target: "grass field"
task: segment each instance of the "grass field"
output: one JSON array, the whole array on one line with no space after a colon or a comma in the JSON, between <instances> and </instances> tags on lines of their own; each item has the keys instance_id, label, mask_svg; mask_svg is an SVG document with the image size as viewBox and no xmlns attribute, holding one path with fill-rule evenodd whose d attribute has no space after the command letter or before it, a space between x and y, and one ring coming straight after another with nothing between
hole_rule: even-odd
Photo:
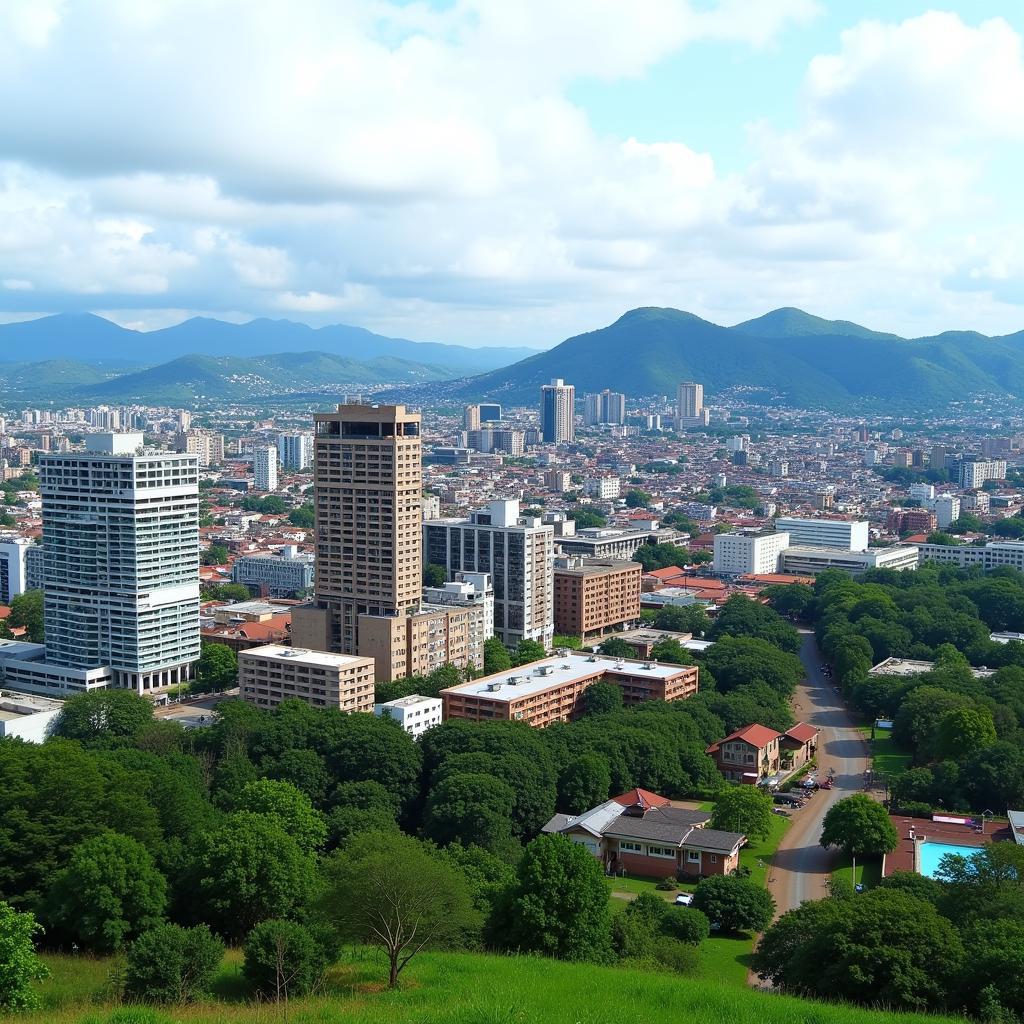
<instances>
[{"instance_id":1,"label":"grass field","mask_svg":"<svg viewBox=\"0 0 1024 1024\"><path fill-rule=\"evenodd\" d=\"M898 747L893 741L891 730L876 730L874 742L870 739L872 726L869 724L860 726L860 730L868 741L874 771L885 775L891 785L893 779L907 770L910 764L912 755Z\"/></svg>"},{"instance_id":2,"label":"grass field","mask_svg":"<svg viewBox=\"0 0 1024 1024\"><path fill-rule=\"evenodd\" d=\"M856 880L854 876L852 862L848 857L842 857L842 863L832 873L832 879L847 881L850 885L861 884L867 889L874 887L881 881L882 862L880 858L873 858L866 861L862 860L858 862L856 870Z\"/></svg>"},{"instance_id":3,"label":"grass field","mask_svg":"<svg viewBox=\"0 0 1024 1024\"><path fill-rule=\"evenodd\" d=\"M110 961L47 957L55 976L42 987L48 1001L52 991L77 992L77 998L42 1011L9 1019L24 1024L272 1024L281 1020L296 1024L561 1024L675 1024L682 1020L728 1021L732 1024L919 1024L937 1024L941 1018L877 1012L799 1000L717 983L710 977L691 978L522 957L502 957L466 954L423 954L407 969L405 986L397 992L382 991L384 968L381 959L367 951L355 951L354 958L334 968L321 995L293 1001L289 1007L226 1001L162 1010L139 1007L116 1008L91 1001L110 967Z\"/></svg>"}]
</instances>

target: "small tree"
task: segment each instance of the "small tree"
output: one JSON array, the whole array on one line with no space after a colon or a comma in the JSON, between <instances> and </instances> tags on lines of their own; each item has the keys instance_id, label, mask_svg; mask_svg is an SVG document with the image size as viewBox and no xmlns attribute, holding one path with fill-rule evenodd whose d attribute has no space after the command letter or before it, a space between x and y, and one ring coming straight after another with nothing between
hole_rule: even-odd
<instances>
[{"instance_id":1,"label":"small tree","mask_svg":"<svg viewBox=\"0 0 1024 1024\"><path fill-rule=\"evenodd\" d=\"M491 674L507 670L513 666L510 654L498 637L491 637L484 641L484 674Z\"/></svg>"},{"instance_id":2,"label":"small tree","mask_svg":"<svg viewBox=\"0 0 1024 1024\"><path fill-rule=\"evenodd\" d=\"M613 683L599 681L586 688L581 697L581 703L584 713L588 715L606 714L622 710L623 706L623 697L621 688Z\"/></svg>"},{"instance_id":3,"label":"small tree","mask_svg":"<svg viewBox=\"0 0 1024 1024\"><path fill-rule=\"evenodd\" d=\"M710 924L706 915L698 909L683 906L670 908L662 920L661 927L664 933L682 942L692 945L698 945L710 935Z\"/></svg>"},{"instance_id":4,"label":"small tree","mask_svg":"<svg viewBox=\"0 0 1024 1024\"><path fill-rule=\"evenodd\" d=\"M762 931L771 920L775 910L775 901L766 889L742 877L718 875L704 879L697 886L692 904L693 908L702 912L711 922L718 922L724 931Z\"/></svg>"},{"instance_id":5,"label":"small tree","mask_svg":"<svg viewBox=\"0 0 1024 1024\"><path fill-rule=\"evenodd\" d=\"M712 812L711 827L715 829L742 833L749 838L758 839L766 839L771 831L773 818L772 811L772 798L762 787L743 785L736 785L723 790L718 795Z\"/></svg>"},{"instance_id":6,"label":"small tree","mask_svg":"<svg viewBox=\"0 0 1024 1024\"><path fill-rule=\"evenodd\" d=\"M35 953L33 937L41 929L32 914L16 912L8 903L0 901L0 1012L15 1012L35 1009L39 1004L39 997L32 984L49 976L45 966Z\"/></svg>"},{"instance_id":7,"label":"small tree","mask_svg":"<svg viewBox=\"0 0 1024 1024\"><path fill-rule=\"evenodd\" d=\"M446 581L446 571L444 567L433 563L425 563L423 569L422 575L423 585L426 587L441 587Z\"/></svg>"},{"instance_id":8,"label":"small tree","mask_svg":"<svg viewBox=\"0 0 1024 1024\"><path fill-rule=\"evenodd\" d=\"M196 690L220 692L236 685L238 680L237 652L225 644L211 643L203 643L199 660L196 670Z\"/></svg>"},{"instance_id":9,"label":"small tree","mask_svg":"<svg viewBox=\"0 0 1024 1024\"><path fill-rule=\"evenodd\" d=\"M250 933L245 944L243 974L253 989L263 997L273 998L275 1002L287 1001L290 997L306 995L320 984L330 959L330 951L313 934L308 928L298 923L281 919L272 919L257 925Z\"/></svg>"},{"instance_id":10,"label":"small tree","mask_svg":"<svg viewBox=\"0 0 1024 1024\"><path fill-rule=\"evenodd\" d=\"M137 1000L160 1003L185 1003L194 1001L208 994L224 956L224 944L204 925L186 928L173 924L163 924L144 932L128 949L125 985L126 996Z\"/></svg>"},{"instance_id":11,"label":"small tree","mask_svg":"<svg viewBox=\"0 0 1024 1024\"><path fill-rule=\"evenodd\" d=\"M477 923L464 876L419 840L397 833L369 832L352 839L345 850L326 863L322 906L342 940L361 942L382 947L389 961L389 988L396 988L403 968L424 948L441 947L457 942L466 928Z\"/></svg>"},{"instance_id":12,"label":"small tree","mask_svg":"<svg viewBox=\"0 0 1024 1024\"><path fill-rule=\"evenodd\" d=\"M514 660L516 665L522 665L545 658L547 653L543 645L539 642L534 640L525 639L520 641L516 650Z\"/></svg>"},{"instance_id":13,"label":"small tree","mask_svg":"<svg viewBox=\"0 0 1024 1024\"><path fill-rule=\"evenodd\" d=\"M857 794L839 801L830 808L825 817L820 843L824 847L835 846L851 857L879 856L894 850L898 843L898 835L884 807L864 794Z\"/></svg>"},{"instance_id":14,"label":"small tree","mask_svg":"<svg viewBox=\"0 0 1024 1024\"><path fill-rule=\"evenodd\" d=\"M624 658L632 658L636 657L636 651L630 644L618 637L613 637L606 638L599 646L599 650L601 654L611 657Z\"/></svg>"}]
</instances>

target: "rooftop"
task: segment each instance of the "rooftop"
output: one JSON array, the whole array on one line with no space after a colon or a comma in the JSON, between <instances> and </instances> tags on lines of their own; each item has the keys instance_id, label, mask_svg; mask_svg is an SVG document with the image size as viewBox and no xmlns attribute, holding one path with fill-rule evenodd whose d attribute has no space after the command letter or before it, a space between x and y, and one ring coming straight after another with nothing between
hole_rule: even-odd
<instances>
[{"instance_id":1,"label":"rooftop","mask_svg":"<svg viewBox=\"0 0 1024 1024\"><path fill-rule=\"evenodd\" d=\"M11 721L36 714L59 711L63 705L63 701L35 695L5 690L0 690L0 721Z\"/></svg>"},{"instance_id":2,"label":"rooftop","mask_svg":"<svg viewBox=\"0 0 1024 1024\"><path fill-rule=\"evenodd\" d=\"M423 704L434 704L440 699L417 694L407 696L376 705L380 707L408 708Z\"/></svg>"},{"instance_id":3,"label":"rooftop","mask_svg":"<svg viewBox=\"0 0 1024 1024\"><path fill-rule=\"evenodd\" d=\"M374 662L372 658L342 655L272 644L268 644L239 652L239 659L253 657L278 659L285 662L338 669Z\"/></svg>"},{"instance_id":4,"label":"rooftop","mask_svg":"<svg viewBox=\"0 0 1024 1024\"><path fill-rule=\"evenodd\" d=\"M900 676L911 676L923 674L931 671L935 666L934 662L924 660L906 659L891 657L881 662L870 669L869 674L875 675ZM983 667L971 669L972 675L977 679L987 678L995 674L995 670Z\"/></svg>"}]
</instances>

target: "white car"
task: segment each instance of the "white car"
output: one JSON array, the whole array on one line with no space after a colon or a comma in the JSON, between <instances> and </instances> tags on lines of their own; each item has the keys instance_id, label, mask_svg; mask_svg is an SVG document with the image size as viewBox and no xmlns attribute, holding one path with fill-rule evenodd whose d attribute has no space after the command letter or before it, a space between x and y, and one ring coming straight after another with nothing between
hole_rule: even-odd
<instances>
[{"instance_id":1,"label":"white car","mask_svg":"<svg viewBox=\"0 0 1024 1024\"><path fill-rule=\"evenodd\" d=\"M693 894L688 892L682 892L677 895L675 899L675 905L680 906L689 906L693 900Z\"/></svg>"}]
</instances>

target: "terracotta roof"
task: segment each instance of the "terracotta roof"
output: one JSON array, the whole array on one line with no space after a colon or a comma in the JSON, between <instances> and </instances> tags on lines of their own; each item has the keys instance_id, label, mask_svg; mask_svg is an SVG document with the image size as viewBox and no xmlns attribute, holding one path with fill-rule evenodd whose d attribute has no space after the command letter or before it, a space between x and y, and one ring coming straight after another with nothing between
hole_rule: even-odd
<instances>
[{"instance_id":1,"label":"terracotta roof","mask_svg":"<svg viewBox=\"0 0 1024 1024\"><path fill-rule=\"evenodd\" d=\"M627 807L638 805L646 807L661 807L669 804L670 800L652 792L639 788L634 789L612 798L615 802Z\"/></svg>"},{"instance_id":2,"label":"terracotta roof","mask_svg":"<svg viewBox=\"0 0 1024 1024\"><path fill-rule=\"evenodd\" d=\"M718 750L721 744L734 740L741 740L749 743L760 749L764 747L773 740L779 738L782 734L760 724L751 724L734 732L707 748L706 752L711 753Z\"/></svg>"},{"instance_id":3,"label":"terracotta roof","mask_svg":"<svg viewBox=\"0 0 1024 1024\"><path fill-rule=\"evenodd\" d=\"M663 580L670 579L679 576L685 576L685 572L681 567L673 566L649 571L645 575L650 577L654 577Z\"/></svg>"},{"instance_id":4,"label":"terracotta roof","mask_svg":"<svg viewBox=\"0 0 1024 1024\"><path fill-rule=\"evenodd\" d=\"M799 723L785 732L785 736L789 737L801 743L805 743L815 738L818 734L818 730L814 727L805 723Z\"/></svg>"},{"instance_id":5,"label":"terracotta roof","mask_svg":"<svg viewBox=\"0 0 1024 1024\"><path fill-rule=\"evenodd\" d=\"M772 584L799 584L812 585L814 582L814 577L798 575L777 573L769 573L765 574L746 574L740 578L752 582Z\"/></svg>"}]
</instances>

